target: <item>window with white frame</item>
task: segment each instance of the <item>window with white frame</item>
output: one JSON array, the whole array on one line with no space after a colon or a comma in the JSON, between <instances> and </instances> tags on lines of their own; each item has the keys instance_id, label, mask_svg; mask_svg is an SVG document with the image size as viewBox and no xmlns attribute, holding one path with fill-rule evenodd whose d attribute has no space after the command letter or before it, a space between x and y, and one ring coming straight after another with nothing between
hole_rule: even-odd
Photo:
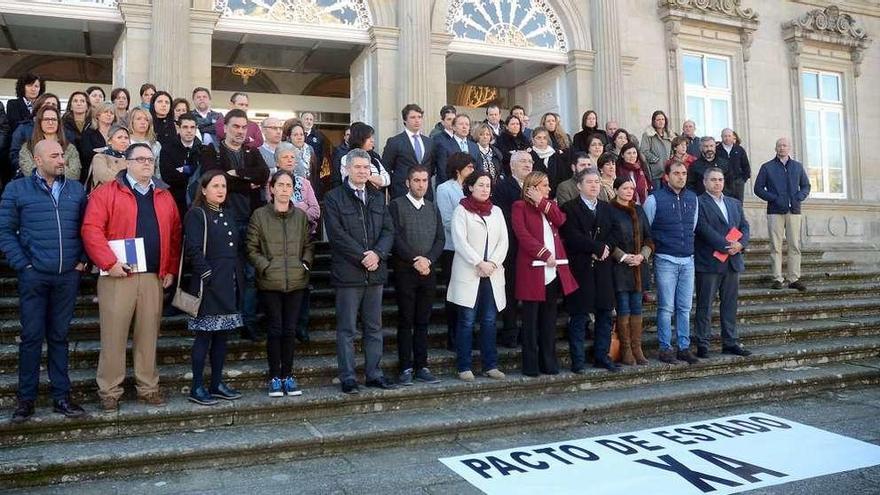
<instances>
[{"instance_id":1,"label":"window with white frame","mask_svg":"<svg viewBox=\"0 0 880 495\"><path fill-rule=\"evenodd\" d=\"M686 118L695 122L698 136L708 135L720 140L721 130L727 127L732 127L732 97L731 66L729 57L697 53L683 53L683 60L684 84L686 111Z\"/></svg>"},{"instance_id":2,"label":"window with white frame","mask_svg":"<svg viewBox=\"0 0 880 495\"><path fill-rule=\"evenodd\" d=\"M804 141L806 154L804 163L811 185L811 194L822 197L846 197L844 134L844 111L841 78L839 73L811 70L802 70L801 81L804 109Z\"/></svg>"}]
</instances>

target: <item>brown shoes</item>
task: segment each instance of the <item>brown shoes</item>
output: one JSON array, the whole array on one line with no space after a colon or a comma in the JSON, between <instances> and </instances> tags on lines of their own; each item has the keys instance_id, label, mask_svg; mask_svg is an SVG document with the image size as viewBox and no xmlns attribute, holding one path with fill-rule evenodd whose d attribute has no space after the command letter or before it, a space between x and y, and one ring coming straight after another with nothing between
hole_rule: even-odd
<instances>
[{"instance_id":1,"label":"brown shoes","mask_svg":"<svg viewBox=\"0 0 880 495\"><path fill-rule=\"evenodd\" d=\"M643 323L643 319L642 315L630 316L630 334L633 357L638 365L646 365L650 363L646 358L643 352L642 347Z\"/></svg>"},{"instance_id":2,"label":"brown shoes","mask_svg":"<svg viewBox=\"0 0 880 495\"><path fill-rule=\"evenodd\" d=\"M164 398L160 392L153 392L147 394L141 395L137 398L139 403L155 407L165 407L167 403Z\"/></svg>"},{"instance_id":3,"label":"brown shoes","mask_svg":"<svg viewBox=\"0 0 880 495\"><path fill-rule=\"evenodd\" d=\"M617 318L617 331L620 342L621 350L621 363L627 365L631 366L636 364L631 345L631 336L630 315L619 315Z\"/></svg>"},{"instance_id":4,"label":"brown shoes","mask_svg":"<svg viewBox=\"0 0 880 495\"><path fill-rule=\"evenodd\" d=\"M100 402L102 411L106 413L110 413L117 412L119 408L119 400L116 398L107 397L101 399Z\"/></svg>"}]
</instances>

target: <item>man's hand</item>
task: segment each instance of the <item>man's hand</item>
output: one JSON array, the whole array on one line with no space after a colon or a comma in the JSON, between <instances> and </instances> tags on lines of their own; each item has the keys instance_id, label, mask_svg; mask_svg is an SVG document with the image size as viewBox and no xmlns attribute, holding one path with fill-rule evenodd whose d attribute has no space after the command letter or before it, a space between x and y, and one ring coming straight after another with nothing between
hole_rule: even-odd
<instances>
[{"instance_id":1,"label":"man's hand","mask_svg":"<svg viewBox=\"0 0 880 495\"><path fill-rule=\"evenodd\" d=\"M430 272L430 268L431 264L429 260L423 256L418 256L413 259L413 267L419 274L423 276L427 276Z\"/></svg>"},{"instance_id":2,"label":"man's hand","mask_svg":"<svg viewBox=\"0 0 880 495\"><path fill-rule=\"evenodd\" d=\"M610 250L608 246L606 244L604 247L603 253L599 259L600 261L604 261L610 254Z\"/></svg>"},{"instance_id":3,"label":"man's hand","mask_svg":"<svg viewBox=\"0 0 880 495\"><path fill-rule=\"evenodd\" d=\"M168 288L173 284L174 280L174 275L171 274L167 274L163 277L162 281L162 285L164 289Z\"/></svg>"},{"instance_id":4,"label":"man's hand","mask_svg":"<svg viewBox=\"0 0 880 495\"><path fill-rule=\"evenodd\" d=\"M728 254L733 255L735 255L742 251L743 247L742 244L737 241L733 241L728 247Z\"/></svg>"},{"instance_id":5,"label":"man's hand","mask_svg":"<svg viewBox=\"0 0 880 495\"><path fill-rule=\"evenodd\" d=\"M116 278L125 278L130 274L123 268L123 264L117 261L108 271L109 276Z\"/></svg>"},{"instance_id":6,"label":"man's hand","mask_svg":"<svg viewBox=\"0 0 880 495\"><path fill-rule=\"evenodd\" d=\"M85 272L87 264L83 262L79 262L75 267L75 270L82 273L83 272Z\"/></svg>"},{"instance_id":7,"label":"man's hand","mask_svg":"<svg viewBox=\"0 0 880 495\"><path fill-rule=\"evenodd\" d=\"M371 270L370 267L375 265L377 267L380 261L379 257L374 251L370 250L363 253L364 257L361 262L364 267L370 271L374 271L376 269L374 268Z\"/></svg>"}]
</instances>

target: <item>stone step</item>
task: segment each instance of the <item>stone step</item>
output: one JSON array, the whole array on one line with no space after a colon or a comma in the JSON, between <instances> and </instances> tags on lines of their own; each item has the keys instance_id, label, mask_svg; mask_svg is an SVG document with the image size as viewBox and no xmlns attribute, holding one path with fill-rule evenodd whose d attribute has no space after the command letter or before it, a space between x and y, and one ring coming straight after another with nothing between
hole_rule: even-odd
<instances>
[{"instance_id":1,"label":"stone step","mask_svg":"<svg viewBox=\"0 0 880 495\"><path fill-rule=\"evenodd\" d=\"M77 422L60 421L41 410L38 419L14 429L22 439L44 432L48 440L75 439L75 448L59 448L56 441L13 443L0 451L0 485L19 488L44 484L130 475L149 475L200 467L220 468L330 455L342 451L453 440L479 434L548 429L598 421L788 398L847 386L870 385L880 383L880 359L866 358L802 366L803 359L792 358L786 367L746 369L724 375L698 373L685 380L663 374L683 370L696 372L703 366L645 367L617 375L608 387L593 381L591 376L563 375L530 379L512 375L502 383L482 379L470 384L458 382L386 392L367 391L356 397L342 396L332 390L310 390L302 398L271 400L250 397L212 409L192 407L178 400L162 410L127 405L116 415L99 414ZM260 409L278 412L270 421L254 414ZM162 421L176 422L175 431L162 432ZM328 408L350 411L338 417L322 412ZM418 408L393 406L408 400L417 400ZM626 376L645 373L642 380ZM4 430L13 429L7 424L1 425ZM443 397L432 401L431 395Z\"/></svg>"},{"instance_id":2,"label":"stone step","mask_svg":"<svg viewBox=\"0 0 880 495\"><path fill-rule=\"evenodd\" d=\"M770 321L784 321L805 313L804 319L822 318L856 310L880 311L876 282L872 281L865 286L871 290L859 292L849 289L843 290L837 285L825 283L814 290L827 296L816 298L817 294L803 293L788 289L777 291L769 289L756 289L752 297L743 300L739 311L740 323L756 323ZM99 321L96 310L86 312L87 316L76 317L71 321L70 340L75 341L99 338ZM335 307L313 307L310 313L310 331L335 330ZM11 344L17 342L21 326L17 318L0 319L0 344ZM187 335L185 314L163 318L162 335L171 336ZM394 329L397 322L397 306L386 301L383 305L383 325ZM431 322L439 324L445 322L445 303L438 297L433 304ZM654 303L645 304L646 325L652 325L656 312ZM9 306L15 304L15 300L5 300ZM89 300L83 304L92 304Z\"/></svg>"},{"instance_id":3,"label":"stone step","mask_svg":"<svg viewBox=\"0 0 880 495\"><path fill-rule=\"evenodd\" d=\"M843 318L831 319L799 320L761 324L741 325L738 329L741 342L749 347L845 336L870 335L880 333L880 316L861 316L849 315ZM189 336L163 336L158 340L157 361L163 365L184 365L190 363L193 338ZM336 335L334 331L316 331L311 333L310 343L296 343L296 357L336 356ZM229 367L240 361L266 359L265 342L254 342L239 339L233 333L228 343L226 360ZM100 340L84 340L71 343L69 369L96 370L100 345ZM17 374L18 358L18 346L14 344L2 344L0 348L0 374ZM436 350L446 350L446 325L430 325L428 330L429 346L432 353ZM397 348L396 329L384 328L384 348L393 353ZM566 341L567 317L561 316L558 322L558 340ZM657 347L656 333L644 333L644 347L649 350ZM355 341L355 349L359 355L362 351L362 339L358 336ZM719 345L718 326L716 321L714 341ZM130 345L128 351L128 362L132 362ZM46 359L44 350L43 363Z\"/></svg>"},{"instance_id":4,"label":"stone step","mask_svg":"<svg viewBox=\"0 0 880 495\"><path fill-rule=\"evenodd\" d=\"M309 356L300 355L294 361L294 375L304 388L331 384L335 381L338 371L335 355ZM250 357L228 362L224 374L224 380L237 388L245 390L260 390L265 386L267 365L264 358ZM876 321L872 319L873 330L866 331L864 335L852 336L852 328L841 337L828 338L816 341L793 342L793 344L810 348L820 347L825 349L829 342L844 345L837 351L847 351L850 344L861 346L860 350L870 356L880 354L880 337L876 333ZM188 393L191 382L191 367L186 360L179 364L160 365L161 386L168 394ZM69 374L72 385L72 394L75 399L84 402L96 401L95 371L91 369L72 369ZM455 353L442 349L432 349L429 354L429 366L436 375L455 375ZM0 406L12 406L15 401L15 392L17 388L17 373L0 374ZM520 370L520 350L499 348L499 367L503 370ZM381 365L388 377L397 377L398 368L397 351L386 346ZM562 368L567 368L570 362L567 342L558 341L556 352ZM44 403L48 402L48 383L42 382L40 400ZM656 357L656 345L646 343L645 350L651 358ZM126 387L129 391L133 390L133 377L127 376ZM359 352L357 360L358 369L362 370L363 360ZM479 356L474 354L475 369L478 369ZM830 355L822 355L822 359L830 359ZM744 343L749 344L748 338L744 336ZM763 335L770 331L765 329Z\"/></svg>"}]
</instances>

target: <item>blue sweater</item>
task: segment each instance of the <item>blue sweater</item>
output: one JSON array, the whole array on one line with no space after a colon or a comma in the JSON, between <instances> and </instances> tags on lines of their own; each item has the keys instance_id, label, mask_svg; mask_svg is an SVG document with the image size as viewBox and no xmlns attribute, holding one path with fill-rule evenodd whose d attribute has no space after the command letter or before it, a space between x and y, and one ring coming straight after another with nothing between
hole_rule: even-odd
<instances>
[{"instance_id":1,"label":"blue sweater","mask_svg":"<svg viewBox=\"0 0 880 495\"><path fill-rule=\"evenodd\" d=\"M20 271L31 265L40 272L60 274L74 269L79 262L86 260L80 235L80 228L86 204L84 188L79 182L67 179L62 181L57 203L41 178L34 171L30 176L17 179L7 185L0 201L0 247L12 268Z\"/></svg>"}]
</instances>

